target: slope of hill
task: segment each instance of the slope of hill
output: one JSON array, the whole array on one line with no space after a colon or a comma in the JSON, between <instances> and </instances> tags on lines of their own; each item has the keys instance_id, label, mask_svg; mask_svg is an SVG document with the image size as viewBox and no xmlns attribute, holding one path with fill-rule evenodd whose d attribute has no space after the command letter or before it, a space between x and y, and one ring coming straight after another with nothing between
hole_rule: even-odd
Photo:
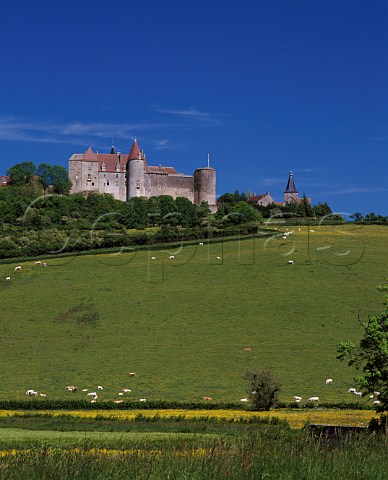
<instances>
[{"instance_id":1,"label":"slope of hill","mask_svg":"<svg viewBox=\"0 0 388 480\"><path fill-rule=\"evenodd\" d=\"M323 402L355 400L346 390L352 385L353 372L335 359L337 344L344 339L357 340L362 333L356 317L378 312L381 300L375 287L386 279L386 227L328 227L292 228L294 232L285 239L280 236L183 247L174 252L164 249L114 255L79 256L48 259L46 268L31 261L22 263L20 272L13 271L16 264L0 265L0 293L2 314L0 318L0 350L2 374L0 398L25 398L25 391L31 387L54 398L84 398L81 389L103 386L98 399L116 399L121 388L132 389L131 398L198 401L206 394L216 401L238 401L247 394L242 376L247 368L271 366L283 383L281 400L292 401L293 394L306 398L317 394ZM65 385L77 385L80 389L75 395L66 392ZM333 384L326 386L325 379L333 377ZM137 373L137 377L128 377L129 371Z\"/></svg>"}]
</instances>

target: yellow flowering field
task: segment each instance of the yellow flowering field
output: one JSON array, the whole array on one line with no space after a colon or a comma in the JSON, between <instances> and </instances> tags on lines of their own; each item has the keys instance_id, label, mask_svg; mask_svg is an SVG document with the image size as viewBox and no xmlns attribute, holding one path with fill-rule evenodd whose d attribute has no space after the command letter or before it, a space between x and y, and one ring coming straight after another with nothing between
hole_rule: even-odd
<instances>
[{"instance_id":1,"label":"yellow flowering field","mask_svg":"<svg viewBox=\"0 0 388 480\"><path fill-rule=\"evenodd\" d=\"M377 415L374 411L368 410L338 410L334 409L322 410L277 410L269 412L253 412L237 410L196 410L170 409L163 410L151 409L149 410L129 410L125 411L115 410L66 411L48 410L31 411L27 412L22 410L0 410L0 416L5 416L9 417L25 415L42 416L50 415L56 417L64 415L68 415L77 418L87 418L94 419L103 417L115 420L120 420L133 421L140 416L150 419L173 420L178 417L182 420L215 420L233 422L243 422L255 417L258 418L277 418L281 420L286 420L292 428L301 428L309 423L328 424L355 426L367 425L372 417Z\"/></svg>"}]
</instances>

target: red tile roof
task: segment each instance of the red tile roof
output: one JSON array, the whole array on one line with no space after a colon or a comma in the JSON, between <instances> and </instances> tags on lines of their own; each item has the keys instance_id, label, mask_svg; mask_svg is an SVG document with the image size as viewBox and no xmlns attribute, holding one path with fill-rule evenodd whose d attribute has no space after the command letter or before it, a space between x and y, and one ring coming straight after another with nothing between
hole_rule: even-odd
<instances>
[{"instance_id":1,"label":"red tile roof","mask_svg":"<svg viewBox=\"0 0 388 480\"><path fill-rule=\"evenodd\" d=\"M7 185L7 184L10 179L10 177L5 175L6 176L0 176L0 186L4 186Z\"/></svg>"},{"instance_id":2,"label":"red tile roof","mask_svg":"<svg viewBox=\"0 0 388 480\"><path fill-rule=\"evenodd\" d=\"M96 155L91 148L90 146L84 154L84 160L91 161L97 161L97 157Z\"/></svg>"},{"instance_id":3,"label":"red tile roof","mask_svg":"<svg viewBox=\"0 0 388 480\"><path fill-rule=\"evenodd\" d=\"M141 158L141 154L139 146L137 142L136 138L135 138L130 152L128 156L128 159L132 160L133 159L137 159Z\"/></svg>"}]
</instances>

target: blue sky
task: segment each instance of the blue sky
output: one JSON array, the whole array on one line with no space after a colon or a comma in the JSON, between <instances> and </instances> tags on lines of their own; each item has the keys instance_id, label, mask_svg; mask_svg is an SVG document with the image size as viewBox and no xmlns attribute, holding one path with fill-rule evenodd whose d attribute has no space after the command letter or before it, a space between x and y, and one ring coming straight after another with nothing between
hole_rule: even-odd
<instances>
[{"instance_id":1,"label":"blue sky","mask_svg":"<svg viewBox=\"0 0 388 480\"><path fill-rule=\"evenodd\" d=\"M206 164L209 152L212 166L217 169L217 194L236 190L262 193L269 191L276 200L281 200L291 167L299 193L311 196L314 203L326 201L337 212L388 213L387 159L388 155L388 3L384 0L202 1L181 0L103 1L2 0L0 7L0 174L12 165L23 161L44 162L66 166L71 154L84 152L90 144L95 151L108 152L113 137L116 150L128 153L135 136L145 151L150 164L170 164L186 174Z\"/></svg>"}]
</instances>

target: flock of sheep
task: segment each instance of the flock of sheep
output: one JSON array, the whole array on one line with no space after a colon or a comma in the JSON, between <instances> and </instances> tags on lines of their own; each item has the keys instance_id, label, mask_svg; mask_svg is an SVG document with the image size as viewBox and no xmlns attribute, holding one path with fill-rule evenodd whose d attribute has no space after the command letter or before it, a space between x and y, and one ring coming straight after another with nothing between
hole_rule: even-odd
<instances>
[{"instance_id":1,"label":"flock of sheep","mask_svg":"<svg viewBox=\"0 0 388 480\"><path fill-rule=\"evenodd\" d=\"M47 267L47 263L46 262L36 261L35 264L36 266L40 266ZM14 272L19 272L23 269L22 268L19 264L19 266L16 266L14 270L16 271ZM6 281L10 281L12 277L8 276L4 278Z\"/></svg>"},{"instance_id":2,"label":"flock of sheep","mask_svg":"<svg viewBox=\"0 0 388 480\"><path fill-rule=\"evenodd\" d=\"M91 403L96 403L98 396L98 392L104 390L104 386L98 385L95 391L91 391L87 388L83 388L82 391L88 397L91 399ZM26 395L32 397L40 396L42 398L47 396L46 394L40 393L33 389L26 390ZM118 393L118 397L123 397L128 394L129 394L133 391L128 388L124 388ZM71 385L65 387L66 392L75 393L80 389L76 386ZM128 372L129 377L137 377L137 372ZM122 398L114 401L114 403L118 404L123 402ZM139 401L142 402L147 402L146 398L140 398Z\"/></svg>"},{"instance_id":3,"label":"flock of sheep","mask_svg":"<svg viewBox=\"0 0 388 480\"><path fill-rule=\"evenodd\" d=\"M358 391L353 387L348 389L348 393L352 393L356 395L357 396L362 397L362 392ZM320 401L318 396L313 396L308 399L309 402L318 402ZM300 403L303 397L296 395L293 398L296 403ZM372 399L376 397L381 393L376 391L375 390L374 394L369 396L369 399ZM329 385L333 383L333 379L331 378L327 378L325 384ZM380 405L380 401L376 399L373 402L374 405ZM243 401L244 399L240 400Z\"/></svg>"}]
</instances>

